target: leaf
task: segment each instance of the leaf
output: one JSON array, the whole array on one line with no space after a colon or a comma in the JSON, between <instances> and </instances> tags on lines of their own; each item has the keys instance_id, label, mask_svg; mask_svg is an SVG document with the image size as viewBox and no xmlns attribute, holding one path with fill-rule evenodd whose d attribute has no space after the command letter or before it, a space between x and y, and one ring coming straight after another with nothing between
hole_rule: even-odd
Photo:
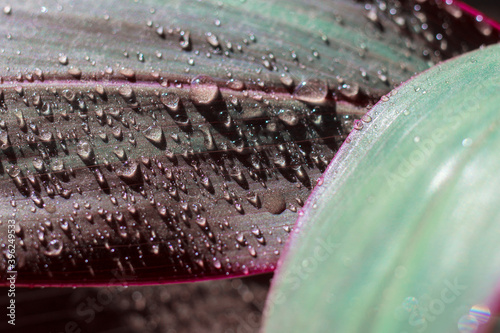
<instances>
[{"instance_id":1,"label":"leaf","mask_svg":"<svg viewBox=\"0 0 500 333\"><path fill-rule=\"evenodd\" d=\"M58 285L149 284L260 273L272 271L298 210L357 118L365 112L367 106L401 82L439 60L498 39L498 31L492 28L488 35L473 26L473 20L466 15L457 18L443 9L431 18L414 13L412 8L378 7L350 1L282 3L262 1L224 3L191 1L122 1L60 2L49 5L32 0L3 7L1 51L2 102L0 127L1 161L0 241L4 255L0 261L0 283L7 284L8 242L16 241L17 285ZM445 38L448 46L439 51L440 43L428 41L418 26L429 21L428 31L445 33L442 19L452 28L472 27L462 41L458 31ZM9 236L8 220L15 221L15 237ZM442 5L428 4L429 13Z\"/></svg>"},{"instance_id":2,"label":"leaf","mask_svg":"<svg viewBox=\"0 0 500 333\"><path fill-rule=\"evenodd\" d=\"M411 80L384 97L356 126L359 130L352 132L324 174L322 186L317 186L301 213L286 253L278 269L266 307L268 315L264 331L309 332L455 332L474 332L499 311L497 288L500 272L498 232L500 213L498 195L500 179L497 175L500 161L494 152L500 143L498 106L500 102L500 44L440 64ZM290 313L301 314L291 318Z\"/></svg>"}]
</instances>

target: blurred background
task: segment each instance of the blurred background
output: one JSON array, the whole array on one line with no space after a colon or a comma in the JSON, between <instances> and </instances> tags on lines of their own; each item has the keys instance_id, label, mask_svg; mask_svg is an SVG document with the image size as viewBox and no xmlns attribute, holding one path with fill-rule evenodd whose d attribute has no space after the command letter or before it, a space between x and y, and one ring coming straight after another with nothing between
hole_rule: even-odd
<instances>
[{"instance_id":1,"label":"blurred background","mask_svg":"<svg viewBox=\"0 0 500 333\"><path fill-rule=\"evenodd\" d=\"M500 21L500 0L461 0L464 2L480 10L484 13L492 18L494 18L498 21Z\"/></svg>"},{"instance_id":2,"label":"blurred background","mask_svg":"<svg viewBox=\"0 0 500 333\"><path fill-rule=\"evenodd\" d=\"M163 333L200 332L250 333L258 331L263 307L272 276L271 274L247 278L202 282L198 283L146 287L76 288L18 289L16 294L18 323L14 328L4 320L0 320L0 332L45 332L60 333L64 332L79 333L93 332L98 333L130 333L159 332ZM500 0L463 0L467 3L500 21ZM0 297L0 308L5 309L7 297ZM6 294L8 289L0 288L0 295Z\"/></svg>"}]
</instances>

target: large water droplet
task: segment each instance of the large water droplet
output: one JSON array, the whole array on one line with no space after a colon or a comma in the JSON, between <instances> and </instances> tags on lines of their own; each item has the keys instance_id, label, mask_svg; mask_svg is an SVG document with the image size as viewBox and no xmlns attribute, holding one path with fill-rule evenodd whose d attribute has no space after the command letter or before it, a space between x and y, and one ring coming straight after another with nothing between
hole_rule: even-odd
<instances>
[{"instance_id":1,"label":"large water droplet","mask_svg":"<svg viewBox=\"0 0 500 333\"><path fill-rule=\"evenodd\" d=\"M328 91L328 87L325 81L321 80L313 79L302 81L295 89L293 95L295 98L306 103L313 104L325 104Z\"/></svg>"},{"instance_id":2,"label":"large water droplet","mask_svg":"<svg viewBox=\"0 0 500 333\"><path fill-rule=\"evenodd\" d=\"M180 108L180 100L179 96L175 93L169 92L171 93L163 93L160 98L161 102L169 109L174 112L178 112Z\"/></svg>"},{"instance_id":3,"label":"large water droplet","mask_svg":"<svg viewBox=\"0 0 500 333\"><path fill-rule=\"evenodd\" d=\"M263 204L264 208L268 210L270 213L275 214L281 214L286 208L286 202L284 197L280 192L276 191L268 191L270 192L266 192L263 196Z\"/></svg>"},{"instance_id":4,"label":"large water droplet","mask_svg":"<svg viewBox=\"0 0 500 333\"><path fill-rule=\"evenodd\" d=\"M147 139L154 144L161 144L164 138L162 128L156 125L153 125L143 131L144 134Z\"/></svg>"},{"instance_id":5,"label":"large water droplet","mask_svg":"<svg viewBox=\"0 0 500 333\"><path fill-rule=\"evenodd\" d=\"M278 118L285 124L289 126L296 126L299 122L299 118L294 110L286 109L285 110L281 110L279 114L278 113Z\"/></svg>"},{"instance_id":6,"label":"large water droplet","mask_svg":"<svg viewBox=\"0 0 500 333\"><path fill-rule=\"evenodd\" d=\"M200 105L207 105L211 104L218 98L220 93L218 87L212 79L207 76L201 75L194 78L191 83L190 96L193 102L194 103Z\"/></svg>"},{"instance_id":7,"label":"large water droplet","mask_svg":"<svg viewBox=\"0 0 500 333\"><path fill-rule=\"evenodd\" d=\"M120 167L116 170L116 174L121 178L126 181L136 181L140 178L141 174L141 172L139 164L134 160L131 160L126 162Z\"/></svg>"},{"instance_id":8,"label":"large water droplet","mask_svg":"<svg viewBox=\"0 0 500 333\"><path fill-rule=\"evenodd\" d=\"M93 153L93 149L91 145L88 141L84 140L80 140L76 147L77 153L84 162L90 162L93 158L94 154Z\"/></svg>"}]
</instances>

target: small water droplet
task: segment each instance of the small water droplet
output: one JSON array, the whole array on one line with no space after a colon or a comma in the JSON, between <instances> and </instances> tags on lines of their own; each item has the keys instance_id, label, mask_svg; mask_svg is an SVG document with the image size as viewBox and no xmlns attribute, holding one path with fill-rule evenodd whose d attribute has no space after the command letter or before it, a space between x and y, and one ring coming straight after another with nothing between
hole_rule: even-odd
<instances>
[{"instance_id":1,"label":"small water droplet","mask_svg":"<svg viewBox=\"0 0 500 333\"><path fill-rule=\"evenodd\" d=\"M294 82L293 78L287 74L282 74L280 78L281 83L288 88L291 88L293 86Z\"/></svg>"},{"instance_id":2,"label":"small water droplet","mask_svg":"<svg viewBox=\"0 0 500 333\"><path fill-rule=\"evenodd\" d=\"M462 146L468 148L466 147L470 147L473 143L473 140L470 138L465 138L462 142Z\"/></svg>"},{"instance_id":3,"label":"small water droplet","mask_svg":"<svg viewBox=\"0 0 500 333\"><path fill-rule=\"evenodd\" d=\"M10 15L12 13L12 9L11 5L6 5L3 9L3 13L6 15Z\"/></svg>"},{"instance_id":4,"label":"small water droplet","mask_svg":"<svg viewBox=\"0 0 500 333\"><path fill-rule=\"evenodd\" d=\"M210 32L209 31L206 35L206 39L209 44L213 47L216 48L220 47L220 44L216 35Z\"/></svg>"},{"instance_id":5,"label":"small water droplet","mask_svg":"<svg viewBox=\"0 0 500 333\"><path fill-rule=\"evenodd\" d=\"M129 68L123 68L118 72L122 75L127 79L130 80L134 80L135 78L135 71Z\"/></svg>"},{"instance_id":6,"label":"small water droplet","mask_svg":"<svg viewBox=\"0 0 500 333\"><path fill-rule=\"evenodd\" d=\"M57 239L53 239L48 243L47 248L44 252L47 256L57 256L61 254L63 247L63 243L61 240Z\"/></svg>"},{"instance_id":7,"label":"small water droplet","mask_svg":"<svg viewBox=\"0 0 500 333\"><path fill-rule=\"evenodd\" d=\"M79 68L75 67L70 67L67 72L72 76L78 79L81 77L82 73L82 72Z\"/></svg>"},{"instance_id":8,"label":"small water droplet","mask_svg":"<svg viewBox=\"0 0 500 333\"><path fill-rule=\"evenodd\" d=\"M60 54L58 58L59 63L61 63L63 65L67 65L69 63L68 58L66 55L62 54Z\"/></svg>"},{"instance_id":9,"label":"small water droplet","mask_svg":"<svg viewBox=\"0 0 500 333\"><path fill-rule=\"evenodd\" d=\"M364 126L363 122L360 120L355 120L353 125L353 129L358 130L362 130Z\"/></svg>"},{"instance_id":10,"label":"small water droplet","mask_svg":"<svg viewBox=\"0 0 500 333\"><path fill-rule=\"evenodd\" d=\"M370 123L372 120L371 116L366 114L362 116L361 120L366 123Z\"/></svg>"}]
</instances>

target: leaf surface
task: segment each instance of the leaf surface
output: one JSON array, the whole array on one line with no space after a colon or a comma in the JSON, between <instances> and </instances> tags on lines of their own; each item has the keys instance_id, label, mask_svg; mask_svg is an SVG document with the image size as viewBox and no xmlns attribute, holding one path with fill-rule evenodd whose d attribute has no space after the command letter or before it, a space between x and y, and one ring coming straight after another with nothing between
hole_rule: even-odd
<instances>
[{"instance_id":1,"label":"leaf surface","mask_svg":"<svg viewBox=\"0 0 500 333\"><path fill-rule=\"evenodd\" d=\"M297 212L356 120L370 105L394 86L441 59L499 38L496 29L485 35L463 17L456 18L443 9L432 19L413 14L413 9L392 7L381 8L352 1L313 1L304 6L302 2L178 1L61 1L51 4L32 0L9 5L3 2L1 52L0 191L0 242L4 254L0 262L1 283L7 283L8 220L15 220L15 232L18 285L81 285L157 283L259 273L272 271ZM455 27L471 26L470 37L459 41L452 34L446 38L449 47L439 52L437 41L429 42L417 26L443 20ZM436 32L447 30L435 24Z\"/></svg>"},{"instance_id":2,"label":"leaf surface","mask_svg":"<svg viewBox=\"0 0 500 333\"><path fill-rule=\"evenodd\" d=\"M494 152L500 143L498 106L500 102L500 44L440 64L411 80L387 95L358 123L334 159L303 209L273 284L267 307L268 316L264 331L315 332L479 332L490 326L490 315L498 314L498 284L500 276L498 225L500 214L498 197L500 160ZM290 313L300 314L290 318Z\"/></svg>"}]
</instances>

